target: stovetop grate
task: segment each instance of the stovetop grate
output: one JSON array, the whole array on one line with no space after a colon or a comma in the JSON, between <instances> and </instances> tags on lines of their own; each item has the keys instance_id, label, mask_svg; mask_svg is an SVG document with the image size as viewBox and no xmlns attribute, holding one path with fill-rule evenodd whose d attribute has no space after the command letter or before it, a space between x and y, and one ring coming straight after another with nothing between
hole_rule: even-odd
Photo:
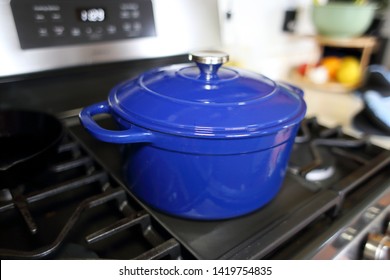
<instances>
[{"instance_id":1,"label":"stovetop grate","mask_svg":"<svg viewBox=\"0 0 390 280\"><path fill-rule=\"evenodd\" d=\"M318 139L314 153L310 143L298 138L298 143L294 146L290 167L281 191L273 201L259 210L239 218L219 221L193 221L170 216L156 211L138 201L124 186L120 155L122 146L103 143L93 138L79 125L67 127L69 131L49 169L13 189L13 196L3 188L0 194L0 258L93 259L224 259L293 258L303 246L309 246L315 236L328 230L329 226L356 210L356 205L363 203L388 188L388 169L390 165L390 152L379 148L363 140L356 140L343 134L337 129L328 129L318 125L315 119L308 119L302 125L309 128L314 138ZM319 165L320 169L330 163L336 165L336 172L328 179L309 182L304 178L318 152L322 161ZM340 147L344 139L349 147ZM329 145L335 138L338 146Z\"/></svg>"},{"instance_id":2,"label":"stovetop grate","mask_svg":"<svg viewBox=\"0 0 390 280\"><path fill-rule=\"evenodd\" d=\"M335 137L339 146L327 145L321 145L317 147L323 158L325 168L329 162L335 165L335 174L327 179L310 182L305 180L304 173L288 171L280 192L270 203L255 212L234 219L211 221L194 221L171 216L157 211L145 205L147 212L161 225L194 257L200 259L231 259L292 258L297 252L297 247L290 246L290 241L298 240L303 231L307 231L302 246L307 246L313 236L327 230L330 225L354 208L357 203L369 198L368 193L380 192L387 186L382 182L388 182L388 177L386 171L390 166L390 152L375 146L364 140L357 140L344 134L338 128L330 129L319 125L315 119L306 119L303 124L308 126L311 140L319 138L331 139ZM126 184L123 174L123 158L121 157L124 146L105 143L95 139L79 126L74 126L71 131L75 136L86 148L91 155L123 185ZM313 159L309 141L294 145L290 163L293 168L308 165ZM109 129L117 129L110 119L100 119L99 124ZM339 144L345 140L348 145L343 148Z\"/></svg>"},{"instance_id":3,"label":"stovetop grate","mask_svg":"<svg viewBox=\"0 0 390 280\"><path fill-rule=\"evenodd\" d=\"M59 148L56 156L47 171L32 178L28 178L23 185L17 186L12 192L18 192L18 198L7 195L10 190L3 188L1 193L0 208L0 254L1 258L24 259L49 258L72 259L86 258L123 259L182 259L182 249L179 243L160 227L138 202L131 198L125 190L93 159L82 148L71 136L67 135Z\"/></svg>"}]
</instances>

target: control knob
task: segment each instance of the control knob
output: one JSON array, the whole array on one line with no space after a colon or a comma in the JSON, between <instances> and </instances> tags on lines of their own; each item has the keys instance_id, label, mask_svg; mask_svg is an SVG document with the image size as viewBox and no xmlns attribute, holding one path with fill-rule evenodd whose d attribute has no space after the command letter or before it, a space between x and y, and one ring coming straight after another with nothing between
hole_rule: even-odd
<instances>
[{"instance_id":1,"label":"control knob","mask_svg":"<svg viewBox=\"0 0 390 280\"><path fill-rule=\"evenodd\" d=\"M367 241L364 247L363 256L364 259L373 260L390 260L390 236L376 233L369 233Z\"/></svg>"}]
</instances>

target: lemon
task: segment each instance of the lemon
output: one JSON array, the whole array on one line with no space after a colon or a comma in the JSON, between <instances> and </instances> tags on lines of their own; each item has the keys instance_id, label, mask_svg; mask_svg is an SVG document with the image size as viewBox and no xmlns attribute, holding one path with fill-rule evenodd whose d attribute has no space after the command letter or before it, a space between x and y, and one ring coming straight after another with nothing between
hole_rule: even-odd
<instances>
[{"instance_id":1,"label":"lemon","mask_svg":"<svg viewBox=\"0 0 390 280\"><path fill-rule=\"evenodd\" d=\"M339 68L336 74L336 77L337 81L344 85L351 86L355 85L359 83L361 77L361 73L360 64L359 60L354 57L346 57L341 60L341 62Z\"/></svg>"}]
</instances>

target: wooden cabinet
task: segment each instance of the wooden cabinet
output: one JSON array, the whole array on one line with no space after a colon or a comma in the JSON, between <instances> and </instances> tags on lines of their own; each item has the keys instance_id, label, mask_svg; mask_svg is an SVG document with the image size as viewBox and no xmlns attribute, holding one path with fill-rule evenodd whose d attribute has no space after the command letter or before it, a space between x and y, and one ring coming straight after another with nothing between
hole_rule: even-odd
<instances>
[{"instance_id":1,"label":"wooden cabinet","mask_svg":"<svg viewBox=\"0 0 390 280\"><path fill-rule=\"evenodd\" d=\"M325 47L331 47L351 49L357 49L361 50L360 63L361 70L364 71L368 65L370 57L375 47L376 43L376 39L373 37L368 37L346 38L333 38L317 36L316 39L320 48L322 49Z\"/></svg>"},{"instance_id":2,"label":"wooden cabinet","mask_svg":"<svg viewBox=\"0 0 390 280\"><path fill-rule=\"evenodd\" d=\"M325 55L324 50L327 46L329 50L332 48L341 49L345 49L346 53L348 53L348 49L352 50L360 56L356 57L360 60L360 68L363 77L364 72L368 65L372 54L374 52L377 41L375 37L368 37L346 38L333 38L318 36L312 37L317 43L320 50L320 59ZM312 81L307 77L302 76L296 71L292 71L292 78L296 81L308 86L313 87L317 89L335 92L348 92L353 90L360 86L360 84L352 85L344 85L335 81L330 81L325 83L317 84ZM314 66L308 66L311 67L316 67Z\"/></svg>"}]
</instances>

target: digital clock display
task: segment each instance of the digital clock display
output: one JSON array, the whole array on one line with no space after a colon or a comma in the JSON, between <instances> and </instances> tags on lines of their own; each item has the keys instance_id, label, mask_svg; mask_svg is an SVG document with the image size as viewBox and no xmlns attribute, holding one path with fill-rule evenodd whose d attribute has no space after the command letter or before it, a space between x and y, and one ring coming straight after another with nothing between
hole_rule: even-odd
<instances>
[{"instance_id":1,"label":"digital clock display","mask_svg":"<svg viewBox=\"0 0 390 280\"><path fill-rule=\"evenodd\" d=\"M106 18L106 13L105 9L101 8L83 8L77 10L78 19L83 22L103 22Z\"/></svg>"}]
</instances>

